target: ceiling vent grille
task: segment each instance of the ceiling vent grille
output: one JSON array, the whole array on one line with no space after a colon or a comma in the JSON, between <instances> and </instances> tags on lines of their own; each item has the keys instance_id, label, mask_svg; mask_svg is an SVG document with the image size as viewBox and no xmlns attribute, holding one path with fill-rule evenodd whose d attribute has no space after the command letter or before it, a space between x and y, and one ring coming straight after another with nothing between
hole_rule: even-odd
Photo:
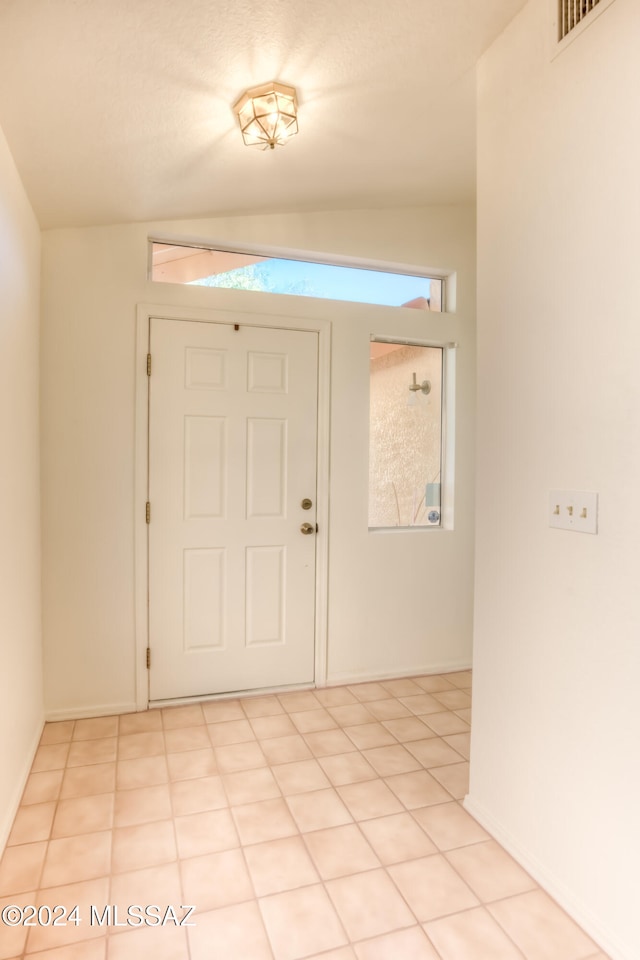
<instances>
[{"instance_id":1,"label":"ceiling vent grille","mask_svg":"<svg viewBox=\"0 0 640 960\"><path fill-rule=\"evenodd\" d=\"M558 41L562 40L584 20L602 0L558 0Z\"/></svg>"}]
</instances>

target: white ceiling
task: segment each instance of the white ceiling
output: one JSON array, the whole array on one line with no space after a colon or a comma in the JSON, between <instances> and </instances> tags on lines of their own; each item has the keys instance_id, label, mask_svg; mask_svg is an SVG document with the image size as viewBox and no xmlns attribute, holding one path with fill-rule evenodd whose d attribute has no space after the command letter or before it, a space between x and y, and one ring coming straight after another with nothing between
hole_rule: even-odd
<instances>
[{"instance_id":1,"label":"white ceiling","mask_svg":"<svg viewBox=\"0 0 640 960\"><path fill-rule=\"evenodd\" d=\"M0 0L0 122L37 215L43 228L258 212L369 207L467 201L474 197L475 151L475 62L523 5L525 0L101 0ZM285 147L265 152L244 146L231 106L246 87L275 78L298 89L300 133Z\"/></svg>"}]
</instances>

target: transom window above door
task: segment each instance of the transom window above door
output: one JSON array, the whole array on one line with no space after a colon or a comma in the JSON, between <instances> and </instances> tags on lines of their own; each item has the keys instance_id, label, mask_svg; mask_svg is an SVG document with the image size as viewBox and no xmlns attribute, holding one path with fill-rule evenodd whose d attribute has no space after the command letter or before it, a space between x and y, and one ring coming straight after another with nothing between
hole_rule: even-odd
<instances>
[{"instance_id":1,"label":"transom window above door","mask_svg":"<svg viewBox=\"0 0 640 960\"><path fill-rule=\"evenodd\" d=\"M440 312L444 309L444 278L405 272L400 269L348 265L314 260L311 253L308 258L280 257L255 252L251 253L154 241L150 241L150 277L152 281L244 290L394 306Z\"/></svg>"}]
</instances>

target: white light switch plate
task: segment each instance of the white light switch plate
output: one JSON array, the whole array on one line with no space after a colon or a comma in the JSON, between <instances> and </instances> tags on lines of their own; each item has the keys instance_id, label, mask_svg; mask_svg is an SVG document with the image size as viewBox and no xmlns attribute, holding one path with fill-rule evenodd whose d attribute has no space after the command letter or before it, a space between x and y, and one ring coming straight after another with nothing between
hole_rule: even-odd
<instances>
[{"instance_id":1,"label":"white light switch plate","mask_svg":"<svg viewBox=\"0 0 640 960\"><path fill-rule=\"evenodd\" d=\"M597 534L598 494L594 492L584 491L551 491L549 498L549 526L570 531Z\"/></svg>"}]
</instances>

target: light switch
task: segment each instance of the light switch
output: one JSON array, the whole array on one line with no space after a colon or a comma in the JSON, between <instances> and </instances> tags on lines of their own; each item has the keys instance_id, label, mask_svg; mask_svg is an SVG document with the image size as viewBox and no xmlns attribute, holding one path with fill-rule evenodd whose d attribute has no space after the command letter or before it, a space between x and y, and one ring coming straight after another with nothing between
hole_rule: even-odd
<instances>
[{"instance_id":1,"label":"light switch","mask_svg":"<svg viewBox=\"0 0 640 960\"><path fill-rule=\"evenodd\" d=\"M551 491L549 497L549 526L560 529L593 534L597 534L598 493L588 491Z\"/></svg>"}]
</instances>

